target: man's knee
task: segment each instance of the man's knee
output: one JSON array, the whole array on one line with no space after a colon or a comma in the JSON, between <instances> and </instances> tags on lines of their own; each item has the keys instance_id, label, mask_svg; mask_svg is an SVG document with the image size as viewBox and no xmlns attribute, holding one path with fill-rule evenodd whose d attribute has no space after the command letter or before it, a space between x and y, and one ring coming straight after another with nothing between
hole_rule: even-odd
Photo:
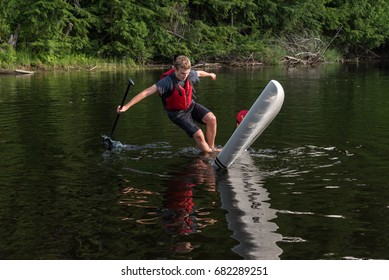
<instances>
[{"instance_id":1,"label":"man's knee","mask_svg":"<svg viewBox=\"0 0 389 280\"><path fill-rule=\"evenodd\" d=\"M207 125L216 125L217 121L216 117L212 112L208 112L210 113L206 114L203 120L203 122Z\"/></svg>"},{"instance_id":2,"label":"man's knee","mask_svg":"<svg viewBox=\"0 0 389 280\"><path fill-rule=\"evenodd\" d=\"M200 140L200 141L204 139L204 134L201 129L199 129L192 135L192 139L193 138L196 140Z\"/></svg>"}]
</instances>

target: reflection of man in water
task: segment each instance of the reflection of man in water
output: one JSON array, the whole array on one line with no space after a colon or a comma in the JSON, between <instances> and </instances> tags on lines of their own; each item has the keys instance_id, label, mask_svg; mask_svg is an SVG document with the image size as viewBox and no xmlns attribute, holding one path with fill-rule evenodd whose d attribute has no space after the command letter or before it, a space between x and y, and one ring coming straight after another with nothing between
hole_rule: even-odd
<instances>
[{"instance_id":1,"label":"reflection of man in water","mask_svg":"<svg viewBox=\"0 0 389 280\"><path fill-rule=\"evenodd\" d=\"M162 224L166 232L173 236L181 236L196 233L201 229L216 222L216 220L206 216L210 213L208 212L204 213L195 203L194 196L194 191L203 192L216 192L216 178L215 171L209 163L200 158L196 158L183 172L176 172L172 173L173 179L168 182L164 196L162 220ZM170 251L177 253L187 253L195 249L195 245L190 242L181 240L181 241L170 245Z\"/></svg>"},{"instance_id":2,"label":"reflection of man in water","mask_svg":"<svg viewBox=\"0 0 389 280\"><path fill-rule=\"evenodd\" d=\"M184 236L196 233L203 228L217 222L217 220L210 217L209 208L213 206L214 201L209 201L210 197L214 196L215 201L219 199L216 188L216 177L214 168L211 166L208 158L195 157L189 165L185 164L182 171L172 172L168 174L170 178L165 187L160 193L135 188L131 186L125 188L121 190L119 202L125 209L126 216L120 218L124 221L135 221L140 224L145 225L155 225L160 223L167 234L171 236L170 241L167 243L168 251L175 253L187 253L195 249L196 245L189 241ZM205 202L207 204L205 209L195 205L196 197L199 201L200 205ZM155 205L150 201L156 199L158 200L162 198L162 206ZM198 196L207 197L205 200L201 200ZM163 244L166 237L160 237ZM171 167L172 170L178 170L177 168ZM144 209L144 213L140 209ZM138 209L133 211L134 208Z\"/></svg>"},{"instance_id":3,"label":"reflection of man in water","mask_svg":"<svg viewBox=\"0 0 389 280\"><path fill-rule=\"evenodd\" d=\"M193 199L193 190L194 184L188 182L182 181L182 178L178 178L178 180L170 181L165 193L166 199L164 206L165 209L163 213L162 219L162 223L167 233L171 234L175 234L182 235L189 234L196 231L196 227L195 218L193 211L194 204Z\"/></svg>"},{"instance_id":4,"label":"reflection of man in water","mask_svg":"<svg viewBox=\"0 0 389 280\"><path fill-rule=\"evenodd\" d=\"M208 191L216 191L216 181L215 171L209 163L204 161L200 158L196 158L187 168L187 171L181 172L176 172L172 175L174 179L169 181L166 187L164 205L164 210L162 218L163 225L167 233L175 235L185 235L197 232L198 229L213 223L216 220L209 218L199 218L198 215L201 209L195 209L195 203L193 197L193 192L195 188L201 185L205 185Z\"/></svg>"}]
</instances>

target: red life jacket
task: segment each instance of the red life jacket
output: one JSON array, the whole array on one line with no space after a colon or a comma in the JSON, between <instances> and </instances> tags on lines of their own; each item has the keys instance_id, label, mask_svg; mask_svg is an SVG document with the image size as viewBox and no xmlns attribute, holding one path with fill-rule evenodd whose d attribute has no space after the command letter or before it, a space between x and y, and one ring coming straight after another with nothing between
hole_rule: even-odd
<instances>
[{"instance_id":1,"label":"red life jacket","mask_svg":"<svg viewBox=\"0 0 389 280\"><path fill-rule=\"evenodd\" d=\"M192 102L193 88L192 84L188 78L186 79L185 83L184 88L179 85L179 81L174 73L176 69L170 69L161 75L160 80L167 76L172 80L174 86L172 91L162 94L162 101L166 110L170 110L174 111L181 110L187 110Z\"/></svg>"}]
</instances>

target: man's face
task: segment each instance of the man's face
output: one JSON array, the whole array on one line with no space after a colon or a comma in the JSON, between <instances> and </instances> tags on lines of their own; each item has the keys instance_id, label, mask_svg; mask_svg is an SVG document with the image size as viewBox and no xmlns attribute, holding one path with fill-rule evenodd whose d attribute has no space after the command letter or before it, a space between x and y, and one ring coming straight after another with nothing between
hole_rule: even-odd
<instances>
[{"instance_id":1,"label":"man's face","mask_svg":"<svg viewBox=\"0 0 389 280\"><path fill-rule=\"evenodd\" d=\"M180 68L175 70L175 72L177 79L183 81L181 80L185 80L188 76L190 72L190 69L184 69L180 67Z\"/></svg>"}]
</instances>

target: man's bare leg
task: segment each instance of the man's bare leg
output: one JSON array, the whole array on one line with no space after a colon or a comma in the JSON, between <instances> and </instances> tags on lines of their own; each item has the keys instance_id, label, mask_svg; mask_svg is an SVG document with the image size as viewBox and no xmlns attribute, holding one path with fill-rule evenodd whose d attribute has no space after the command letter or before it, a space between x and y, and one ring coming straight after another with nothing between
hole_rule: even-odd
<instances>
[{"instance_id":1,"label":"man's bare leg","mask_svg":"<svg viewBox=\"0 0 389 280\"><path fill-rule=\"evenodd\" d=\"M203 121L205 123L206 127L206 137L208 145L212 150L215 150L215 141L217 130L217 121L215 116L211 111L204 116Z\"/></svg>"},{"instance_id":2,"label":"man's bare leg","mask_svg":"<svg viewBox=\"0 0 389 280\"><path fill-rule=\"evenodd\" d=\"M202 130L200 128L193 136L193 138L198 146L202 152L212 152L212 150L208 144L205 140L204 134Z\"/></svg>"}]
</instances>

